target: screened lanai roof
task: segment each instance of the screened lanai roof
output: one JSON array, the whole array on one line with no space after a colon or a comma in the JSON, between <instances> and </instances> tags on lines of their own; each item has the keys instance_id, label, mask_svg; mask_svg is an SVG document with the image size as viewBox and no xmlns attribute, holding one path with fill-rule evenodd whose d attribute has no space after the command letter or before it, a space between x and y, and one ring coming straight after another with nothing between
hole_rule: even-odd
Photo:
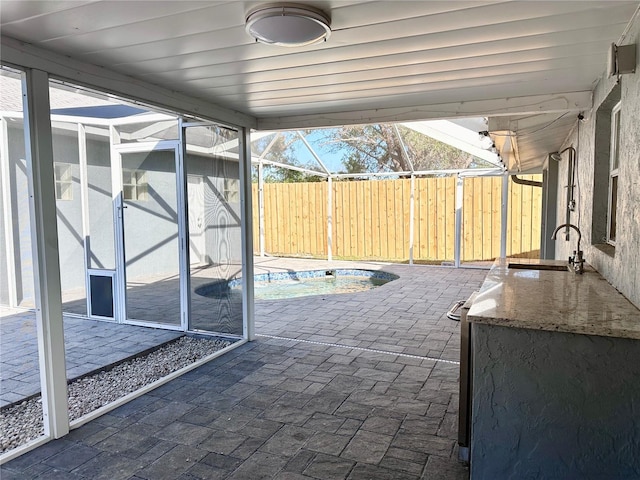
<instances>
[{"instance_id":1,"label":"screened lanai roof","mask_svg":"<svg viewBox=\"0 0 640 480\"><path fill-rule=\"evenodd\" d=\"M483 136L482 132L486 132L486 118L474 118L457 121L440 120L391 124L374 124L358 126L345 126L329 128L270 132L260 132L260 136L252 141L253 161L277 167L296 170L312 175L320 176L349 177L395 176L406 174L454 173L466 170L481 170L486 173L501 174L506 168L490 138Z\"/></svg>"}]
</instances>

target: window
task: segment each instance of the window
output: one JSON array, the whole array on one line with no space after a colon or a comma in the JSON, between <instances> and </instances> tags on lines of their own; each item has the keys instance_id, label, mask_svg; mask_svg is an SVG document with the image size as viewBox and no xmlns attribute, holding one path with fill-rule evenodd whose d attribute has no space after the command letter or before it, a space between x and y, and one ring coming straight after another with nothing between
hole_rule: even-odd
<instances>
[{"instance_id":1,"label":"window","mask_svg":"<svg viewBox=\"0 0 640 480\"><path fill-rule=\"evenodd\" d=\"M148 186L146 178L146 171L123 169L123 196L124 200L143 201L148 201Z\"/></svg>"},{"instance_id":2,"label":"window","mask_svg":"<svg viewBox=\"0 0 640 480\"><path fill-rule=\"evenodd\" d=\"M71 168L71 164L61 163L54 163L55 190L56 200L63 200L68 201L73 200L73 182Z\"/></svg>"},{"instance_id":3,"label":"window","mask_svg":"<svg viewBox=\"0 0 640 480\"><path fill-rule=\"evenodd\" d=\"M618 168L620 152L619 147L622 142L620 138L621 115L621 83L618 82L596 110L595 121L593 187L591 229L591 244L610 257L614 258L617 226L617 212Z\"/></svg>"},{"instance_id":4,"label":"window","mask_svg":"<svg viewBox=\"0 0 640 480\"><path fill-rule=\"evenodd\" d=\"M613 108L611 114L611 129L610 152L609 186L608 191L608 207L607 242L615 246L616 236L617 212L618 171L619 164L620 122L621 103L619 101Z\"/></svg>"},{"instance_id":5,"label":"window","mask_svg":"<svg viewBox=\"0 0 640 480\"><path fill-rule=\"evenodd\" d=\"M240 201L239 184L239 179L232 179L224 178L224 188L223 193L224 197L227 202L231 203L235 202L236 203Z\"/></svg>"}]
</instances>

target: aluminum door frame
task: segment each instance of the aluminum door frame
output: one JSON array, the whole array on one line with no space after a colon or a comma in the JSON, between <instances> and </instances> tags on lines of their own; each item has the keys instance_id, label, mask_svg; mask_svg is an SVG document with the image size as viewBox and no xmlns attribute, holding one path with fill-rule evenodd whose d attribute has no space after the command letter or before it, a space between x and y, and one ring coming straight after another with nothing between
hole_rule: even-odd
<instances>
[{"instance_id":1,"label":"aluminum door frame","mask_svg":"<svg viewBox=\"0 0 640 480\"><path fill-rule=\"evenodd\" d=\"M188 292L188 261L185 249L185 241L188 237L185 224L185 195L186 181L182 164L180 140L164 140L155 142L117 143L111 142L112 201L114 212L115 225L116 279L117 291L114 295L116 320L120 323L174 330L186 331L188 327L188 308L185 303L185 297ZM178 238L179 248L178 253L179 275L180 319L180 325L169 325L164 323L144 321L127 318L126 307L126 263L124 243L125 236L123 208L125 208L123 196L122 169L122 155L128 153L150 153L154 151L173 151L175 160L177 209L178 215Z\"/></svg>"}]
</instances>

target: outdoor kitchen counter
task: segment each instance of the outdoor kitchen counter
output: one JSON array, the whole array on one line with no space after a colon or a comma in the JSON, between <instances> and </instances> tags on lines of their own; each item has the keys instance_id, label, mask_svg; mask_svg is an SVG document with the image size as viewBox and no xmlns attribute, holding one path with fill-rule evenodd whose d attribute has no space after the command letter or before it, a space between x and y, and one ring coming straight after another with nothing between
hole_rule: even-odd
<instances>
[{"instance_id":1,"label":"outdoor kitchen counter","mask_svg":"<svg viewBox=\"0 0 640 480\"><path fill-rule=\"evenodd\" d=\"M471 409L470 480L493 480L499 478L598 478L616 479L640 478L640 430L637 423L640 392L640 311L589 266L582 276L573 272L508 268L508 263L498 261L492 268L466 318L471 322ZM564 262L544 261L545 265L562 265Z\"/></svg>"},{"instance_id":2,"label":"outdoor kitchen counter","mask_svg":"<svg viewBox=\"0 0 640 480\"><path fill-rule=\"evenodd\" d=\"M494 264L468 314L468 321L481 324L620 338L640 339L640 311L604 279L600 274L586 263L584 274L576 274L570 271L559 271L508 268L509 260L499 259ZM565 261L545 260L518 260L510 262L527 263L533 265L566 265Z\"/></svg>"}]
</instances>

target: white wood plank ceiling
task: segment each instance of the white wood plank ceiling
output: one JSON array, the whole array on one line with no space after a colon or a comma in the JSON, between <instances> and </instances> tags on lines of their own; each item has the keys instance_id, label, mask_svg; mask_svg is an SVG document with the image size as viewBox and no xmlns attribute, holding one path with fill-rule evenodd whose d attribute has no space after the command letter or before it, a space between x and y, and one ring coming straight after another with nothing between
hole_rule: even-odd
<instances>
[{"instance_id":1,"label":"white wood plank ceiling","mask_svg":"<svg viewBox=\"0 0 640 480\"><path fill-rule=\"evenodd\" d=\"M245 13L263 2L233 1L24 1L2 0L0 7L0 34L90 64L97 65L255 118L260 129L293 128L382 121L401 121L462 116L511 116L512 125L527 125L529 140L519 147L521 157L537 159L558 148L574 123L578 112L591 107L591 92L605 68L610 43L619 42L640 1L386 1L306 1L330 14L332 33L328 42L296 49L258 44L245 31ZM553 126L553 141L535 142L535 130L564 114Z\"/></svg>"}]
</instances>

